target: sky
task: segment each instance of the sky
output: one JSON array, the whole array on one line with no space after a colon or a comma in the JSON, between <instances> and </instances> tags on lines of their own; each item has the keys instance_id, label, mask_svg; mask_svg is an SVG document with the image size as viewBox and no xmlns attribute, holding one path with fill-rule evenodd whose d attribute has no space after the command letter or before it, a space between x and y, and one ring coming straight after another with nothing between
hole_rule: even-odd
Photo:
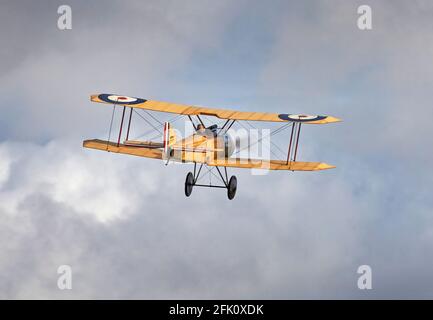
<instances>
[{"instance_id":1,"label":"sky","mask_svg":"<svg viewBox=\"0 0 433 320\"><path fill-rule=\"evenodd\" d=\"M0 298L7 299L325 299L433 298L433 201L431 195L433 154L431 150L433 85L433 5L432 1L336 0L299 1L211 0L113 1L5 1L0 2L0 185ZM112 108L90 103L89 95L100 92L115 93L150 99L241 110L286 113L329 114L343 119L343 123L303 127L299 157L306 161L324 161L338 168L321 172L273 172L259 177L246 170L229 170L239 178L236 198L230 202L222 190L195 189L189 199L184 196L184 178L193 165L165 165L158 161L83 149L82 140L107 137ZM72 30L57 29L57 7L66 3L72 8ZM358 7L364 3L372 7L372 31L357 28ZM359 265L370 265L372 272L372 290L360 290L357 285ZM72 270L72 290L58 290L58 266L67 264ZM287 131L277 141L283 150L287 147ZM137 131L147 131L144 122Z\"/></svg>"}]
</instances>

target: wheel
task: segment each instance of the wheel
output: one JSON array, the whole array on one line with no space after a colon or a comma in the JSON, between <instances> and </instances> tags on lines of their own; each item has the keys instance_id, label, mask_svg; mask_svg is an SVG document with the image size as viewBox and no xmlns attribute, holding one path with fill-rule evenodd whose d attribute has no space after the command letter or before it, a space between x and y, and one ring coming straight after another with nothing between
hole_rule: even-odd
<instances>
[{"instance_id":1,"label":"wheel","mask_svg":"<svg viewBox=\"0 0 433 320\"><path fill-rule=\"evenodd\" d=\"M189 172L186 177L185 184L185 194L188 198L191 195L194 184L194 178L192 173L190 172Z\"/></svg>"},{"instance_id":2,"label":"wheel","mask_svg":"<svg viewBox=\"0 0 433 320\"><path fill-rule=\"evenodd\" d=\"M237 180L236 176L231 176L231 178L230 178L227 190L227 194L229 199L232 200L235 196L237 188Z\"/></svg>"}]
</instances>

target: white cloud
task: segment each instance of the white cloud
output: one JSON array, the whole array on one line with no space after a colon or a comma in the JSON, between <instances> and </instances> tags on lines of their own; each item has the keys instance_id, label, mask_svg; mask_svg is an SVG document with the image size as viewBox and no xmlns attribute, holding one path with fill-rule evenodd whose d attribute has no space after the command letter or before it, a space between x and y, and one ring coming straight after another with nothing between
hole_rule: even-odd
<instances>
[{"instance_id":1,"label":"white cloud","mask_svg":"<svg viewBox=\"0 0 433 320\"><path fill-rule=\"evenodd\" d=\"M69 263L77 272L75 288L68 297L146 297L150 298L245 297L290 297L295 293L286 289L288 285L302 295L306 295L305 283L329 286L329 282L320 280L339 269L345 269L353 260L345 258L345 252L353 251L358 242L357 224L361 216L362 206L355 205L353 196L343 181L332 179L323 175L287 175L252 176L246 172L239 172L239 191L235 202L228 201L224 192L195 189L190 199L183 196L183 179L188 167L178 165L165 168L158 162L83 149L70 141L51 141L43 146L20 143L3 143L0 150L12 155L14 160L9 164L14 183L2 189L0 210L5 218L0 225L4 235L10 240L2 243L2 252L8 256L7 263L0 264L0 273L5 276L10 275L11 266L19 267L22 272L8 281L8 289L2 288L6 297L33 298L61 297L61 293L49 284L55 280L57 264ZM31 261L24 263L21 253L31 249ZM342 199L337 202L333 200L338 194Z\"/></svg>"},{"instance_id":2,"label":"white cloud","mask_svg":"<svg viewBox=\"0 0 433 320\"><path fill-rule=\"evenodd\" d=\"M136 209L139 193L151 194L157 191L156 174L150 171L144 175L135 167L129 168L121 158L114 161L117 156L101 157L94 151L84 150L77 143L65 140L67 141L53 141L44 146L40 146L15 143L2 144L3 153L14 154L14 160L7 162L7 158L2 157L1 171L7 173L13 168L14 174L14 183L1 194L3 198L1 202L4 210L12 214L18 214L18 203L35 192L42 193L54 201L69 207L76 212L83 214L91 215L101 222L108 222L120 218L126 218L128 213Z\"/></svg>"}]
</instances>

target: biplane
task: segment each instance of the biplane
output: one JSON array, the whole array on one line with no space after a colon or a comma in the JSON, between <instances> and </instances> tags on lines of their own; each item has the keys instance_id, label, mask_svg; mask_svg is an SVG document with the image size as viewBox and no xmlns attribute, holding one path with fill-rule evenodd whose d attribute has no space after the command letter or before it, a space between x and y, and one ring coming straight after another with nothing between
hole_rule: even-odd
<instances>
[{"instance_id":1,"label":"biplane","mask_svg":"<svg viewBox=\"0 0 433 320\"><path fill-rule=\"evenodd\" d=\"M83 147L88 148L161 160L167 162L172 161L184 163L192 163L194 167L193 172L188 172L184 186L185 195L189 198L194 187L227 188L227 196L231 200L235 197L237 186L237 179L234 175L228 178L227 168L241 168L298 171L314 171L334 168L336 167L322 162L309 162L297 161L298 148L301 129L301 125L308 124L324 124L342 121L332 116L295 114L284 114L261 112L251 112L212 108L142 99L134 97L111 94L92 94L90 100L94 102L113 105L113 113L110 126L110 135L115 107L122 107L122 114L117 141L103 140L96 139L83 141ZM288 144L287 158L278 160L254 159L235 156L236 143L228 133L230 129L235 123L243 121L260 121L281 123L286 127L292 127ZM129 139L133 111L142 110L156 120L151 111L176 114L190 121L194 130L193 134L180 140L169 122L159 122L161 135L160 141L138 140ZM218 175L214 174L221 180L222 184L203 184L198 181L204 165L208 168L215 168ZM222 125L205 125L202 117L211 117L221 122ZM125 113L129 108L129 118L126 130L126 138L122 140L122 133L124 129Z\"/></svg>"}]
</instances>

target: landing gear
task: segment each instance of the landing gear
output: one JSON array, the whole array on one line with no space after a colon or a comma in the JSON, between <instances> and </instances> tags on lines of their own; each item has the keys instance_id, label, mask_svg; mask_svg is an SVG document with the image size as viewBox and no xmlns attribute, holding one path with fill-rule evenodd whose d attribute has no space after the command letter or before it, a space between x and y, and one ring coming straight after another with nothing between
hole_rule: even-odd
<instances>
[{"instance_id":1,"label":"landing gear","mask_svg":"<svg viewBox=\"0 0 433 320\"><path fill-rule=\"evenodd\" d=\"M237 189L237 180L236 176L231 176L229 181L228 179L226 166L225 168L224 166L225 178L222 174L219 167L215 167L219 173L219 177L224 184L225 185L214 185L210 183L208 184L197 184L203 165L202 163L197 173L196 167L196 163L194 163L194 173L190 172L187 174L185 182L185 194L188 198L191 194L194 186L200 187L219 188L223 188L227 189L227 195L229 200L234 199Z\"/></svg>"},{"instance_id":2,"label":"landing gear","mask_svg":"<svg viewBox=\"0 0 433 320\"><path fill-rule=\"evenodd\" d=\"M195 183L193 174L190 172L189 172L186 177L185 184L185 194L188 198L191 195L194 184Z\"/></svg>"},{"instance_id":3,"label":"landing gear","mask_svg":"<svg viewBox=\"0 0 433 320\"><path fill-rule=\"evenodd\" d=\"M229 200L232 200L235 196L237 188L237 180L236 176L231 176L231 177L228 184L227 189L227 195Z\"/></svg>"}]
</instances>

